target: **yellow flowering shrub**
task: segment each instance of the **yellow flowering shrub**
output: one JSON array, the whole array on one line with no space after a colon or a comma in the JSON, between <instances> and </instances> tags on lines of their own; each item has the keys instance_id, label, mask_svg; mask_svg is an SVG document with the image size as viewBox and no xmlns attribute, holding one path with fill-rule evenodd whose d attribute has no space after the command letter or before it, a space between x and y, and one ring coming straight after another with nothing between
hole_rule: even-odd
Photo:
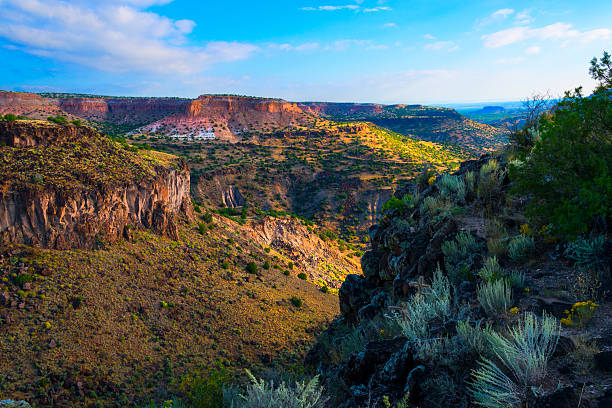
<instances>
[{"instance_id":1,"label":"yellow flowering shrub","mask_svg":"<svg viewBox=\"0 0 612 408\"><path fill-rule=\"evenodd\" d=\"M514 307L510 309L509 312L513 314L518 314L519 310L518 307Z\"/></svg>"},{"instance_id":2,"label":"yellow flowering shrub","mask_svg":"<svg viewBox=\"0 0 612 408\"><path fill-rule=\"evenodd\" d=\"M520 227L520 231L519 229L520 234L527 235L533 234L532 233L532 231L528 224L522 224Z\"/></svg>"},{"instance_id":3,"label":"yellow flowering shrub","mask_svg":"<svg viewBox=\"0 0 612 408\"><path fill-rule=\"evenodd\" d=\"M565 311L566 317L561 319L561 323L567 326L583 326L587 324L591 319L596 309L599 305L590 300L583 302L578 302L573 305L570 311L567 310Z\"/></svg>"}]
</instances>

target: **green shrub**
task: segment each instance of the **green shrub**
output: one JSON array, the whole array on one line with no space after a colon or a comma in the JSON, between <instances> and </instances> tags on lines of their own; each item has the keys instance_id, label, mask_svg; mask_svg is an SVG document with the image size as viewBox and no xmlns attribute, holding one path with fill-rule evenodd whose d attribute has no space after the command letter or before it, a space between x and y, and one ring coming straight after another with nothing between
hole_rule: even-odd
<instances>
[{"instance_id":1,"label":"green shrub","mask_svg":"<svg viewBox=\"0 0 612 408\"><path fill-rule=\"evenodd\" d=\"M503 274L503 271L498 262L497 258L494 256L486 259L482 267L479 271L479 276L486 282L492 282L497 280L501 278Z\"/></svg>"},{"instance_id":2,"label":"green shrub","mask_svg":"<svg viewBox=\"0 0 612 408\"><path fill-rule=\"evenodd\" d=\"M583 97L580 87L572 93L568 92L552 113L541 117L538 125L539 137L532 149L522 156L522 160L510 167L510 175L513 182L512 191L519 196L529 195L533 198L528 202L527 213L534 225L551 225L550 233L569 240L590 231L598 219L608 224L612 215L612 98L610 98L610 84L603 80L600 86L591 96ZM590 72L597 79L602 80L599 70Z\"/></svg>"},{"instance_id":3,"label":"green shrub","mask_svg":"<svg viewBox=\"0 0 612 408\"><path fill-rule=\"evenodd\" d=\"M510 370L519 384L524 386L535 385L544 379L546 374L548 361L555 351L560 333L560 324L554 317L544 316L540 321L533 313L525 313L515 326L509 329L506 337L498 333L493 333L490 338L491 347L503 365Z\"/></svg>"},{"instance_id":4,"label":"green shrub","mask_svg":"<svg viewBox=\"0 0 612 408\"><path fill-rule=\"evenodd\" d=\"M263 269L268 270L270 269L270 262L267 260L266 260L263 265Z\"/></svg>"},{"instance_id":5,"label":"green shrub","mask_svg":"<svg viewBox=\"0 0 612 408\"><path fill-rule=\"evenodd\" d=\"M499 163L495 160L491 160L481 167L477 189L477 196L486 203L491 204L497 199L501 197L501 193L502 181L505 176L505 171L500 170Z\"/></svg>"},{"instance_id":6,"label":"green shrub","mask_svg":"<svg viewBox=\"0 0 612 408\"><path fill-rule=\"evenodd\" d=\"M445 241L441 248L444 255L445 268L449 277L454 284L459 284L461 281L473 279L472 270L481 250L481 245L476 241L475 237L468 232L461 232L456 235L455 240L451 241Z\"/></svg>"},{"instance_id":7,"label":"green shrub","mask_svg":"<svg viewBox=\"0 0 612 408\"><path fill-rule=\"evenodd\" d=\"M47 120L53 122L57 124L67 124L68 122L68 121L64 116L58 115L54 117L48 117Z\"/></svg>"},{"instance_id":8,"label":"green shrub","mask_svg":"<svg viewBox=\"0 0 612 408\"><path fill-rule=\"evenodd\" d=\"M400 199L392 195L383 205L382 210L384 212L392 210L395 210L401 213L406 211L415 207L418 201L418 195L414 196L407 194Z\"/></svg>"},{"instance_id":9,"label":"green shrub","mask_svg":"<svg viewBox=\"0 0 612 408\"><path fill-rule=\"evenodd\" d=\"M21 287L22 287L27 283L29 283L33 281L33 276L27 273L23 273L18 275L12 279L14 283L15 284Z\"/></svg>"},{"instance_id":10,"label":"green shrub","mask_svg":"<svg viewBox=\"0 0 612 408\"><path fill-rule=\"evenodd\" d=\"M276 386L273 381L267 382L262 379L258 379L252 375L250 371L246 370L251 382L247 387L244 394L240 394L238 399L233 404L234 408L270 408L274 407L293 408L325 408L328 400L324 395L324 389L319 384L317 375L308 381L298 381L292 386L282 382Z\"/></svg>"},{"instance_id":11,"label":"green shrub","mask_svg":"<svg viewBox=\"0 0 612 408\"><path fill-rule=\"evenodd\" d=\"M257 274L258 270L258 268L254 261L253 263L252 261L247 264L246 269L247 272L253 274Z\"/></svg>"},{"instance_id":12,"label":"green shrub","mask_svg":"<svg viewBox=\"0 0 612 408\"><path fill-rule=\"evenodd\" d=\"M209 370L199 371L183 376L180 380L179 387L181 391L186 397L186 401L190 407L197 408L215 408L222 407L224 402L224 387L228 386L232 381L232 377L224 366L219 363L216 367Z\"/></svg>"},{"instance_id":13,"label":"green shrub","mask_svg":"<svg viewBox=\"0 0 612 408\"><path fill-rule=\"evenodd\" d=\"M213 220L212 213L208 211L206 213L202 215L202 220L206 223L211 223Z\"/></svg>"},{"instance_id":14,"label":"green shrub","mask_svg":"<svg viewBox=\"0 0 612 408\"><path fill-rule=\"evenodd\" d=\"M466 190L466 186L464 182L460 177L447 174L445 174L440 177L437 184L440 191L440 195L444 198L454 200L462 204L465 200Z\"/></svg>"},{"instance_id":15,"label":"green shrub","mask_svg":"<svg viewBox=\"0 0 612 408\"><path fill-rule=\"evenodd\" d=\"M450 284L439 268L435 272L431 286L426 288L420 293L413 295L400 311L393 312L391 316L397 323L401 330L403 335L420 346L427 342L432 336L430 334L430 321L436 319L444 324L452 315L450 293Z\"/></svg>"},{"instance_id":16,"label":"green shrub","mask_svg":"<svg viewBox=\"0 0 612 408\"><path fill-rule=\"evenodd\" d=\"M467 171L464 176L466 188L468 192L473 192L475 187L475 180L476 180L474 172L470 171Z\"/></svg>"},{"instance_id":17,"label":"green shrub","mask_svg":"<svg viewBox=\"0 0 612 408\"><path fill-rule=\"evenodd\" d=\"M497 362L487 359L483 359L476 370L472 370L472 381L470 385L470 392L477 405L489 408L506 407L519 407L529 390L540 385L546 374L548 361L554 352L557 344L560 332L560 326L556 319L546 316L540 321L532 313L526 313L519 321L516 326L510 329L506 337L494 332L489 337L489 342Z\"/></svg>"},{"instance_id":18,"label":"green shrub","mask_svg":"<svg viewBox=\"0 0 612 408\"><path fill-rule=\"evenodd\" d=\"M288 270L284 270L283 273L285 276L289 276L290 275L290 271Z\"/></svg>"},{"instance_id":19,"label":"green shrub","mask_svg":"<svg viewBox=\"0 0 612 408\"><path fill-rule=\"evenodd\" d=\"M6 114L3 119L6 121L15 121L17 120L17 116L15 114L9 113L10 114Z\"/></svg>"},{"instance_id":20,"label":"green shrub","mask_svg":"<svg viewBox=\"0 0 612 408\"><path fill-rule=\"evenodd\" d=\"M302 280L306 280L307 279L307 275L304 273L302 272L298 274L297 277Z\"/></svg>"},{"instance_id":21,"label":"green shrub","mask_svg":"<svg viewBox=\"0 0 612 408\"><path fill-rule=\"evenodd\" d=\"M565 256L573 260L578 266L591 267L603 264L604 260L604 255L605 237L601 235L590 239L581 237L567 244L565 251Z\"/></svg>"},{"instance_id":22,"label":"green shrub","mask_svg":"<svg viewBox=\"0 0 612 408\"><path fill-rule=\"evenodd\" d=\"M511 305L511 288L505 279L500 279L492 282L486 282L480 285L477 290L477 297L482 307L489 316L494 316L503 314L508 311Z\"/></svg>"},{"instance_id":23,"label":"green shrub","mask_svg":"<svg viewBox=\"0 0 612 408\"><path fill-rule=\"evenodd\" d=\"M472 350L480 355L484 355L489 349L489 338L493 331L492 327L488 322L483 328L481 320L474 327L470 325L469 321L458 321L456 327L457 333L463 342Z\"/></svg>"},{"instance_id":24,"label":"green shrub","mask_svg":"<svg viewBox=\"0 0 612 408\"><path fill-rule=\"evenodd\" d=\"M291 304L296 307L300 307L303 305L303 301L301 298L294 296L290 298L290 300Z\"/></svg>"},{"instance_id":25,"label":"green shrub","mask_svg":"<svg viewBox=\"0 0 612 408\"><path fill-rule=\"evenodd\" d=\"M508 255L510 259L516 262L521 262L526 260L531 255L535 252L535 243L533 237L522 234L512 240L508 246Z\"/></svg>"},{"instance_id":26,"label":"green shrub","mask_svg":"<svg viewBox=\"0 0 612 408\"><path fill-rule=\"evenodd\" d=\"M508 246L504 240L496 238L489 238L487 241L487 247L489 254L490 254L501 259L503 257L507 255L508 251Z\"/></svg>"},{"instance_id":27,"label":"green shrub","mask_svg":"<svg viewBox=\"0 0 612 408\"><path fill-rule=\"evenodd\" d=\"M513 380L504 373L495 363L490 360L484 358L478 362L479 367L472 371L472 380L469 390L476 405L487 408L519 408L521 401L521 395L520 390Z\"/></svg>"},{"instance_id":28,"label":"green shrub","mask_svg":"<svg viewBox=\"0 0 612 408\"><path fill-rule=\"evenodd\" d=\"M329 291L329 290L328 286L324 285L326 286L322 286L320 289L320 291L324 293L328 293Z\"/></svg>"},{"instance_id":29,"label":"green shrub","mask_svg":"<svg viewBox=\"0 0 612 408\"><path fill-rule=\"evenodd\" d=\"M517 271L513 271L508 278L508 281L511 287L522 289L525 288L525 273L523 272Z\"/></svg>"},{"instance_id":30,"label":"green shrub","mask_svg":"<svg viewBox=\"0 0 612 408\"><path fill-rule=\"evenodd\" d=\"M205 235L207 230L207 227L205 223L199 222L198 221L198 225L197 229L198 231L201 235Z\"/></svg>"},{"instance_id":31,"label":"green shrub","mask_svg":"<svg viewBox=\"0 0 612 408\"><path fill-rule=\"evenodd\" d=\"M79 120L74 120L70 122L72 124L76 126L82 126L82 122Z\"/></svg>"}]
</instances>

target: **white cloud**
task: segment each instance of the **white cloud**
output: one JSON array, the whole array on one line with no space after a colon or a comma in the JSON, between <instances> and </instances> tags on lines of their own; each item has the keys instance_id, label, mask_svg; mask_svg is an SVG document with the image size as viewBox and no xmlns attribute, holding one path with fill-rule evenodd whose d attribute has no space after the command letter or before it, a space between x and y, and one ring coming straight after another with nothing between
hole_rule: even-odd
<instances>
[{"instance_id":1,"label":"white cloud","mask_svg":"<svg viewBox=\"0 0 612 408\"><path fill-rule=\"evenodd\" d=\"M279 44L269 44L270 48L282 51L308 51L315 50L319 48L320 44L315 42L302 43L304 44L295 45L287 43Z\"/></svg>"},{"instance_id":2,"label":"white cloud","mask_svg":"<svg viewBox=\"0 0 612 408\"><path fill-rule=\"evenodd\" d=\"M338 40L326 46L325 49L326 50L344 51L352 46L370 47L373 45L371 40L365 40L345 39L341 39L343 40Z\"/></svg>"},{"instance_id":3,"label":"white cloud","mask_svg":"<svg viewBox=\"0 0 612 408\"><path fill-rule=\"evenodd\" d=\"M515 23L521 25L529 24L533 22L535 20L530 14L528 10L524 10L516 14L515 19Z\"/></svg>"},{"instance_id":4,"label":"white cloud","mask_svg":"<svg viewBox=\"0 0 612 408\"><path fill-rule=\"evenodd\" d=\"M425 45L424 48L426 50L440 51L441 50L451 51L455 51L459 49L458 45L453 41L437 41L439 42L430 43Z\"/></svg>"},{"instance_id":5,"label":"white cloud","mask_svg":"<svg viewBox=\"0 0 612 408\"><path fill-rule=\"evenodd\" d=\"M384 23L383 28L398 28L398 25L396 23L390 22L385 24Z\"/></svg>"},{"instance_id":6,"label":"white cloud","mask_svg":"<svg viewBox=\"0 0 612 408\"><path fill-rule=\"evenodd\" d=\"M385 6L378 6L380 7L366 8L363 10L365 13L383 11L389 11L393 10L389 7Z\"/></svg>"},{"instance_id":7,"label":"white cloud","mask_svg":"<svg viewBox=\"0 0 612 408\"><path fill-rule=\"evenodd\" d=\"M534 46L527 48L525 51L525 53L529 55L533 55L540 54L541 52L541 48L538 46Z\"/></svg>"},{"instance_id":8,"label":"white cloud","mask_svg":"<svg viewBox=\"0 0 612 408\"><path fill-rule=\"evenodd\" d=\"M494 18L500 18L504 19L513 14L515 11L514 9L506 8L495 11L491 16Z\"/></svg>"},{"instance_id":9,"label":"white cloud","mask_svg":"<svg viewBox=\"0 0 612 408\"><path fill-rule=\"evenodd\" d=\"M391 8L387 6L380 6L363 8L359 5L364 1L355 1L359 4L338 5L307 6L299 8L300 10L307 11L328 11L347 10L360 11L364 13L367 13L383 11L391 11Z\"/></svg>"},{"instance_id":10,"label":"white cloud","mask_svg":"<svg viewBox=\"0 0 612 408\"><path fill-rule=\"evenodd\" d=\"M5 0L0 3L0 35L24 52L106 71L128 71L173 74L190 74L200 72L212 64L243 59L253 54L258 48L251 44L235 42L213 41L201 46L188 45L187 35L192 32L197 23L189 19L176 20L145 10L149 6L169 3L171 0L111 0L103 2L83 0L72 3L59 0Z\"/></svg>"},{"instance_id":11,"label":"white cloud","mask_svg":"<svg viewBox=\"0 0 612 408\"><path fill-rule=\"evenodd\" d=\"M324 6L318 6L314 7L310 6L306 7L302 7L301 10L308 11L333 11L345 9L353 10L357 10L361 7L357 5L351 5L331 6L328 5Z\"/></svg>"},{"instance_id":12,"label":"white cloud","mask_svg":"<svg viewBox=\"0 0 612 408\"><path fill-rule=\"evenodd\" d=\"M425 34L423 37L428 40L435 40L436 38L436 37L430 34Z\"/></svg>"},{"instance_id":13,"label":"white cloud","mask_svg":"<svg viewBox=\"0 0 612 408\"><path fill-rule=\"evenodd\" d=\"M600 40L607 39L612 36L612 30L604 28L587 31L582 32L573 28L572 24L562 23L557 23L539 28L532 28L523 26L506 29L490 34L484 35L481 37L486 48L497 48L531 39L542 40L555 40L576 41L584 43Z\"/></svg>"},{"instance_id":14,"label":"white cloud","mask_svg":"<svg viewBox=\"0 0 612 408\"><path fill-rule=\"evenodd\" d=\"M487 26L504 20L511 15L515 13L514 9L507 8L503 8L496 11L492 13L488 16L482 19L478 19L476 22L477 25L481 27Z\"/></svg>"}]
</instances>

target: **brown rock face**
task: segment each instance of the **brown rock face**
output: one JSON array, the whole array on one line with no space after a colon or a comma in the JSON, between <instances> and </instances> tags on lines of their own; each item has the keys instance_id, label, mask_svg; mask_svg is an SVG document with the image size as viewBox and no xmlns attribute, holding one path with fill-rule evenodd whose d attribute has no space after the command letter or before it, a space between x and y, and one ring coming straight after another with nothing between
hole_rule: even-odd
<instances>
[{"instance_id":1,"label":"brown rock face","mask_svg":"<svg viewBox=\"0 0 612 408\"><path fill-rule=\"evenodd\" d=\"M153 176L129 183L111 184L96 188L89 186L71 189L49 188L13 188L0 192L0 243L23 243L34 246L60 249L75 248L91 248L103 243L111 242L129 233L130 228L149 228L173 238L178 238L177 221L180 216L191 216L190 187L190 174L185 164L180 162L176 168L156 165ZM1 149L30 149L34 146L50 146L61 154L61 148L69 149L80 139L90 137L93 130L83 127L69 126L35 125L42 122L16 122L0 126L0 139L10 146ZM88 160L86 155L82 160ZM44 172L40 177L45 178Z\"/></svg>"},{"instance_id":2,"label":"brown rock face","mask_svg":"<svg viewBox=\"0 0 612 408\"><path fill-rule=\"evenodd\" d=\"M297 104L278 99L264 99L248 97L233 96L201 95L199 98L191 102L188 109L188 113L192 116L208 116L212 113L232 113L239 112L248 113L249 111L256 112L286 114L300 114L302 111Z\"/></svg>"},{"instance_id":3,"label":"brown rock face","mask_svg":"<svg viewBox=\"0 0 612 408\"><path fill-rule=\"evenodd\" d=\"M87 137L92 135L93 130L83 127L78 127L73 125L57 126L49 122L38 122L34 125L30 122L16 121L18 122L0 122L0 144L15 147L32 147L42 145L51 145L77 141L81 137Z\"/></svg>"},{"instance_id":4,"label":"brown rock face","mask_svg":"<svg viewBox=\"0 0 612 408\"><path fill-rule=\"evenodd\" d=\"M65 98L59 100L59 107L68 113L91 120L106 120L115 122L135 124L146 123L174 114L184 111L189 104L189 100L169 98L127 98L123 99L105 98Z\"/></svg>"}]
</instances>

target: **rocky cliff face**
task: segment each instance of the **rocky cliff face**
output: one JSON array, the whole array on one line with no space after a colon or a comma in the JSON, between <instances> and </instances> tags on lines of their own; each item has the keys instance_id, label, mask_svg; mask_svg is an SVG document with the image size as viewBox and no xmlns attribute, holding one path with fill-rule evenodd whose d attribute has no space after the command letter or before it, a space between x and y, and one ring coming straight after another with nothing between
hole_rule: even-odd
<instances>
[{"instance_id":1,"label":"rocky cliff face","mask_svg":"<svg viewBox=\"0 0 612 408\"><path fill-rule=\"evenodd\" d=\"M0 193L0 238L6 243L24 243L29 245L61 249L70 248L86 248L113 241L129 233L130 228L149 228L172 237L177 237L177 218L191 215L189 192L190 178L187 167L181 162L175 165L147 164L134 153L128 153L113 144L112 148L122 150L104 152L107 160L120 159L119 165L126 166L116 171L128 173L126 178L119 179L108 170L108 179L103 179L95 184L86 182L80 185L61 185L60 180L74 176L87 180L98 175L80 174L82 163L72 162L73 168L57 168L53 161L70 150L80 150L80 146L87 141L99 146L109 142L89 128L73 126L60 126L42 122L19 122L3 123L0 127L0 140L8 141L7 146L1 148L4 161L7 165L7 178L26 181L22 183L5 181ZM28 165L37 169L37 173L29 174L27 168L18 173L10 170L17 168L10 161L20 157L35 160ZM86 162L95 159L84 150L77 159ZM130 178L132 169L142 170L139 176L134 170L134 178ZM38 161L32 157L38 158L47 165L40 166ZM77 173L57 175L59 171ZM125 155L112 157L113 153Z\"/></svg>"},{"instance_id":2,"label":"rocky cliff face","mask_svg":"<svg viewBox=\"0 0 612 408\"><path fill-rule=\"evenodd\" d=\"M320 237L310 230L298 220L293 218L284 218L264 217L249 226L253 239L263 245L283 253L295 262L297 267L306 271L309 280L333 288L339 288L345 276L358 271L358 266L353 263L334 246L322 241Z\"/></svg>"},{"instance_id":3,"label":"rocky cliff face","mask_svg":"<svg viewBox=\"0 0 612 408\"><path fill-rule=\"evenodd\" d=\"M151 122L173 114L183 112L189 104L190 100L170 98L65 98L57 99L57 103L61 109L71 114L91 120L97 120L112 121L116 123L135 124L142 124Z\"/></svg>"},{"instance_id":4,"label":"rocky cliff face","mask_svg":"<svg viewBox=\"0 0 612 408\"><path fill-rule=\"evenodd\" d=\"M74 142L83 137L87 138L95 135L95 131L86 127L78 127L70 125L62 126L58 126L50 122L37 122L35 126L31 122L21 121L14 122L0 122L0 145L15 147L29 147L59 145Z\"/></svg>"},{"instance_id":5,"label":"rocky cliff face","mask_svg":"<svg viewBox=\"0 0 612 408\"><path fill-rule=\"evenodd\" d=\"M278 99L267 99L250 97L232 96L202 95L197 99L192 101L188 108L188 113L192 116L208 116L212 113L220 114L227 113L235 113L237 112L248 113L249 111L267 113L290 114L300 114L302 111L297 104Z\"/></svg>"},{"instance_id":6,"label":"rocky cliff face","mask_svg":"<svg viewBox=\"0 0 612 408\"><path fill-rule=\"evenodd\" d=\"M361 259L363 275L348 275L339 292L341 316L333 322L310 353L306 362L316 367L329 386L339 390L337 404L341 408L361 408L399 406L432 408L441 406L472 407L483 398L470 390L489 395L490 406L570 407L582 404L591 407L608 407L611 393L609 369L598 362L609 361L612 338L609 321L610 295L594 287L611 287L608 267L599 269L599 279L589 294L578 289L577 264L558 249L564 243L550 241L549 235L529 232L528 221L522 214L525 197L518 199L508 193L510 185L504 156L492 157L484 156L479 160L464 162L457 173L440 177L432 185L410 186L396 193L397 200L385 213L378 224L370 229L371 247ZM510 365L500 355L490 333L497 333L504 337L534 318L534 328L548 324L554 344L546 356L538 357L545 361L540 378L527 380L509 369ZM475 374L487 360L503 373L506 390L516 403L500 403L486 386ZM600 309L588 324L560 324L572 306L594 297ZM508 300L493 311L487 300L503 295L487 295L489 288L501 284ZM544 347L542 338L531 334L529 350L511 356L524 359ZM601 242L601 264L610 263L610 240ZM580 351L585 344L587 338L591 354L587 357ZM523 330L517 338L517 344L530 336ZM586 393L584 383L599 384ZM579 368L587 359L589 371ZM410 193L412 199L398 200Z\"/></svg>"}]
</instances>

